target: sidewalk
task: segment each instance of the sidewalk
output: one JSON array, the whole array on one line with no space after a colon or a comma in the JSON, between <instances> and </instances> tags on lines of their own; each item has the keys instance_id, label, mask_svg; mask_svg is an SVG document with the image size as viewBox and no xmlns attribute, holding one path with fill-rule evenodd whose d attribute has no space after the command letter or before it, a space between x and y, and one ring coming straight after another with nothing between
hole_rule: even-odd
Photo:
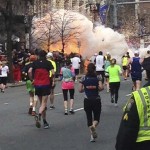
<instances>
[{"instance_id":1,"label":"sidewalk","mask_svg":"<svg viewBox=\"0 0 150 150\"><path fill-rule=\"evenodd\" d=\"M23 81L22 82L14 83L7 83L7 86L10 87L12 87L23 86L27 83Z\"/></svg>"}]
</instances>

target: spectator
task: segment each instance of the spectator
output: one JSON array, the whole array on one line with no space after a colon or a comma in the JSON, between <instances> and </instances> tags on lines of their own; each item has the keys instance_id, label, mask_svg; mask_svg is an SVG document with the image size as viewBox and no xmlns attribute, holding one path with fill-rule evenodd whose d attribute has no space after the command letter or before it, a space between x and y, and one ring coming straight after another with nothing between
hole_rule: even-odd
<instances>
[{"instance_id":1,"label":"spectator","mask_svg":"<svg viewBox=\"0 0 150 150\"><path fill-rule=\"evenodd\" d=\"M22 80L21 77L21 69L19 63L17 51L16 53L15 51L12 59L13 59L13 71L14 81L18 83L19 82Z\"/></svg>"},{"instance_id":2,"label":"spectator","mask_svg":"<svg viewBox=\"0 0 150 150\"><path fill-rule=\"evenodd\" d=\"M3 92L4 94L6 86L7 82L7 81L9 70L8 66L6 65L6 61L2 61L0 68L0 86L1 92Z\"/></svg>"}]
</instances>

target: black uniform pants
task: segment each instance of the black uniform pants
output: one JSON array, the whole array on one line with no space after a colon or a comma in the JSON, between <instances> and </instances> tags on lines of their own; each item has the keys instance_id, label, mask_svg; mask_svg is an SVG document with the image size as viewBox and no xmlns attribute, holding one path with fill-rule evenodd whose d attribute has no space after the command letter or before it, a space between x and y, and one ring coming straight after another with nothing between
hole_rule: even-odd
<instances>
[{"instance_id":1,"label":"black uniform pants","mask_svg":"<svg viewBox=\"0 0 150 150\"><path fill-rule=\"evenodd\" d=\"M93 121L98 121L99 123L101 111L101 101L100 97L96 98L91 98L89 99L85 98L84 101L84 109L86 113L87 119L87 125L90 126L93 124Z\"/></svg>"}]
</instances>

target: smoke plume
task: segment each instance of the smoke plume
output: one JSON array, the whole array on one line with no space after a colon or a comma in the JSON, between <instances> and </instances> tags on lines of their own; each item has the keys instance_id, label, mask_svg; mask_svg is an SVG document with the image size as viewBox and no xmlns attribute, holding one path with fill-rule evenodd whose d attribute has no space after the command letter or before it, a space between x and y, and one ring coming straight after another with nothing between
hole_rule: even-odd
<instances>
[{"instance_id":1,"label":"smoke plume","mask_svg":"<svg viewBox=\"0 0 150 150\"><path fill-rule=\"evenodd\" d=\"M105 55L108 51L114 58L119 59L125 54L128 49L128 46L125 40L125 39L124 35L120 34L119 33L114 31L110 28L107 28L101 25L97 26L93 29L93 23L86 17L81 14L74 12L62 10L56 10L58 11L54 12L52 16L47 14L41 18L34 18L33 22L34 26L33 31L33 42L35 47L45 48L48 43L46 42L48 38L48 36L43 33L48 33L49 29L48 25L52 19L52 17L58 23L62 24L58 18L61 19L67 14L69 19L69 15L71 15L71 18L74 18L71 23L72 24L68 24L73 30L73 31L69 33L78 32L78 37L75 37L71 38L69 42L67 42L65 49L65 53L75 52L79 52L83 57L90 57L95 54L93 53L97 53L102 50ZM57 50L61 51L62 46L61 43L61 38L56 33L55 38L52 39L57 43L53 43L50 47L51 47L50 50L53 51ZM54 26L52 26L51 30L53 34L54 33L56 32ZM80 28L75 28L75 26L77 26ZM77 44L80 42L80 45Z\"/></svg>"}]
</instances>

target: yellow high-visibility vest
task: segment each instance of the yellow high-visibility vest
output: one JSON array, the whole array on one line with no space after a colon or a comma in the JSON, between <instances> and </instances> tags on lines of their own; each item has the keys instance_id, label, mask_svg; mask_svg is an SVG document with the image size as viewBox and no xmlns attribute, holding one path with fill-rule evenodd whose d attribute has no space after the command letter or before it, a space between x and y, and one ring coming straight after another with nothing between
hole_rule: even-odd
<instances>
[{"instance_id":1,"label":"yellow high-visibility vest","mask_svg":"<svg viewBox=\"0 0 150 150\"><path fill-rule=\"evenodd\" d=\"M140 123L138 135L136 142L140 142L148 140L150 140L150 86L142 88L140 90L133 92L133 93L135 100L136 104L139 117Z\"/></svg>"},{"instance_id":2,"label":"yellow high-visibility vest","mask_svg":"<svg viewBox=\"0 0 150 150\"><path fill-rule=\"evenodd\" d=\"M126 56L122 58L122 66L127 66L128 64L128 56L127 58Z\"/></svg>"},{"instance_id":3,"label":"yellow high-visibility vest","mask_svg":"<svg viewBox=\"0 0 150 150\"><path fill-rule=\"evenodd\" d=\"M48 62L49 60L52 64L54 69L54 74L56 71L56 65L55 61L48 59ZM52 72L51 70L49 74L51 74L49 76L51 77L52 76Z\"/></svg>"}]
</instances>

